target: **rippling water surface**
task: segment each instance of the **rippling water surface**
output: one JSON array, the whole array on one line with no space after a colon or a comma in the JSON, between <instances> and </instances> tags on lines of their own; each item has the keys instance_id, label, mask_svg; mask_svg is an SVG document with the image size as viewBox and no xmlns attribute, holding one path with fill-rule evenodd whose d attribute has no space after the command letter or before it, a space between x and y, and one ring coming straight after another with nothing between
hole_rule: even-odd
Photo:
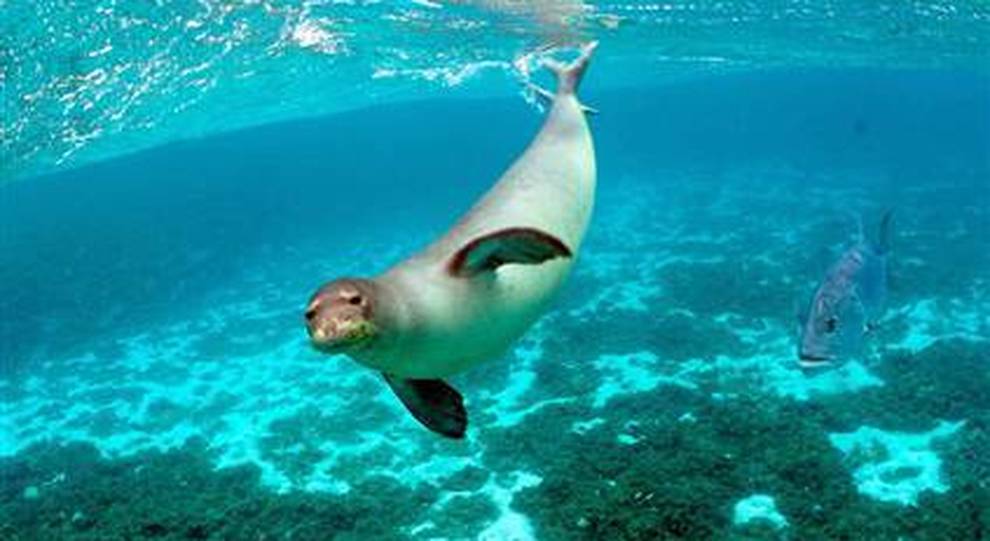
<instances>
[{"instance_id":1,"label":"rippling water surface","mask_svg":"<svg viewBox=\"0 0 990 541\"><path fill-rule=\"evenodd\" d=\"M597 84L603 88L619 88L726 71L769 68L878 66L908 68L951 68L985 71L988 64L990 7L984 2L785 1L781 2L549 2L518 0L465 0L453 2L353 0L228 2L213 0L165 2L89 1L69 2L9 0L0 5L0 58L4 66L3 177L12 178L73 165L171 141L281 119L337 112L376 104L434 96L507 95L518 91L517 81L527 78L532 57L551 44L570 44L591 38L605 40Z\"/></svg>"},{"instance_id":2,"label":"rippling water surface","mask_svg":"<svg viewBox=\"0 0 990 541\"><path fill-rule=\"evenodd\" d=\"M990 528L990 4L983 1L578 2L476 1L0 1L3 155L0 164L0 540L200 539L647 540L985 539ZM344 357L319 354L308 343L301 312L313 289L334 276L375 274L444 232L526 146L543 118L523 82L549 83L537 68L542 58L593 38L601 42L580 97L602 113L591 118L600 187L589 235L567 284L545 316L504 355L450 380L464 394L472 421L462 441L438 438L413 421L376 374ZM795 316L832 261L892 209L895 223L885 316L859 352L828 370L806 372L796 364Z\"/></svg>"}]
</instances>

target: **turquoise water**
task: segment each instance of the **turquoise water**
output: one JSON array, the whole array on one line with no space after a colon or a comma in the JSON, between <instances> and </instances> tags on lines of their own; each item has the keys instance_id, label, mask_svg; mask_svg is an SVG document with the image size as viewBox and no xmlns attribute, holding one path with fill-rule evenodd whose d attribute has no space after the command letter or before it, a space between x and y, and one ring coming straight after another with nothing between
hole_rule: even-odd
<instances>
[{"instance_id":1,"label":"turquoise water","mask_svg":"<svg viewBox=\"0 0 990 541\"><path fill-rule=\"evenodd\" d=\"M4 101L0 244L0 539L984 539L990 527L990 291L990 79L987 74L990 13L984 3L739 2L542 4L371 2L28 3L0 2ZM465 441L443 440L415 423L374 373L342 357L319 354L308 345L301 312L313 289L337 275L378 273L442 233L503 171L539 127L542 115L519 89L533 76L545 43L600 39L601 45L580 94L602 114L591 119L599 170L595 216L572 276L551 309L507 354L452 379L466 399L471 422ZM889 208L896 216L885 319L861 356L821 372L802 372L796 358L796 311L838 254L856 241L858 220L871 225Z\"/></svg>"}]
</instances>

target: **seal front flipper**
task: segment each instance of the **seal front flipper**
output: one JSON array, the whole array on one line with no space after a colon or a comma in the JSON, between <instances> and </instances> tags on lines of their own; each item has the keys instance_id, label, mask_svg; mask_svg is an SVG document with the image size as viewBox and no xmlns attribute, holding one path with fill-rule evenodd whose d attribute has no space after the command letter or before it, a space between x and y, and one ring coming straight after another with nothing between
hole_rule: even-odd
<instances>
[{"instance_id":1,"label":"seal front flipper","mask_svg":"<svg viewBox=\"0 0 990 541\"><path fill-rule=\"evenodd\" d=\"M384 378L401 402L418 421L432 431L451 438L459 439L463 437L467 426L467 415L460 393L441 379L404 379L383 372Z\"/></svg>"},{"instance_id":2,"label":"seal front flipper","mask_svg":"<svg viewBox=\"0 0 990 541\"><path fill-rule=\"evenodd\" d=\"M453 276L469 278L487 272L493 271L502 265L511 263L524 264L538 264L559 257L571 257L572 252L559 238L534 228L517 227L504 229L483 235L472 240L455 253L448 263L448 272Z\"/></svg>"}]
</instances>

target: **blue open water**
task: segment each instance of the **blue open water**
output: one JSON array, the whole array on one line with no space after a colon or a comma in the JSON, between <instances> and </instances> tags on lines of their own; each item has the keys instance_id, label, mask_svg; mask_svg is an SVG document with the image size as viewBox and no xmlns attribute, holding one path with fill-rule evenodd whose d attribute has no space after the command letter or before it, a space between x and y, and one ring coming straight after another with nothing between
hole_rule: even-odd
<instances>
[{"instance_id":1,"label":"blue open water","mask_svg":"<svg viewBox=\"0 0 990 541\"><path fill-rule=\"evenodd\" d=\"M990 531L990 90L987 7L980 2L876 3L605 3L573 4L466 2L81 3L0 2L5 114L0 194L0 539L984 539ZM414 422L375 374L343 357L321 355L308 345L300 313L312 290L337 275L377 273L442 233L525 148L543 118L518 92L522 66L548 42L575 43L593 37L602 41L580 96L602 113L592 118L600 190L587 242L564 291L546 315L507 354L452 379L467 401L471 424L465 441L439 439ZM817 374L796 365L795 312L835 257L889 208L896 216L885 321L858 357Z\"/></svg>"}]
</instances>

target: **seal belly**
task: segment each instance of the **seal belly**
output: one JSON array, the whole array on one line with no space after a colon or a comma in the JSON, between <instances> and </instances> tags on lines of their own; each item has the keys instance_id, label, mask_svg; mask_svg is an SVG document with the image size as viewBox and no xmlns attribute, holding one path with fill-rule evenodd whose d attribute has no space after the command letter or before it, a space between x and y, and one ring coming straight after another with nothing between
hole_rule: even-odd
<instances>
[{"instance_id":1,"label":"seal belly","mask_svg":"<svg viewBox=\"0 0 990 541\"><path fill-rule=\"evenodd\" d=\"M581 243L591 215L596 187L596 168L592 138L585 117L577 98L572 96L558 96L547 122L529 147L503 175L498 182L448 235L427 251L429 257L442 258L477 236L506 227L531 227L545 231L560 238L576 253Z\"/></svg>"},{"instance_id":2,"label":"seal belly","mask_svg":"<svg viewBox=\"0 0 990 541\"><path fill-rule=\"evenodd\" d=\"M538 318L561 286L574 262L574 258L558 259L534 265L504 265L490 275L467 279L450 276L444 269L447 261L464 245L476 238L501 229L524 227L537 229L560 238L574 254L578 253L593 209L596 175L593 144L586 120L577 99L572 96L559 96L547 123L524 154L510 167L496 185L448 235L406 264L389 272L389 279L398 282L405 295L409 312L399 341L385 351L376 352L377 362L368 365L408 378L439 378L452 375L504 353Z\"/></svg>"},{"instance_id":3,"label":"seal belly","mask_svg":"<svg viewBox=\"0 0 990 541\"><path fill-rule=\"evenodd\" d=\"M501 355L539 317L562 283L572 265L572 260L555 260L538 265L508 265L499 269L493 277L479 277L477 282L439 275L433 277L436 283L425 287L421 278L417 285L419 293L412 303L399 340L386 349L376 348L373 358L358 359L370 366L407 378L442 378L461 372L479 363Z\"/></svg>"}]
</instances>

